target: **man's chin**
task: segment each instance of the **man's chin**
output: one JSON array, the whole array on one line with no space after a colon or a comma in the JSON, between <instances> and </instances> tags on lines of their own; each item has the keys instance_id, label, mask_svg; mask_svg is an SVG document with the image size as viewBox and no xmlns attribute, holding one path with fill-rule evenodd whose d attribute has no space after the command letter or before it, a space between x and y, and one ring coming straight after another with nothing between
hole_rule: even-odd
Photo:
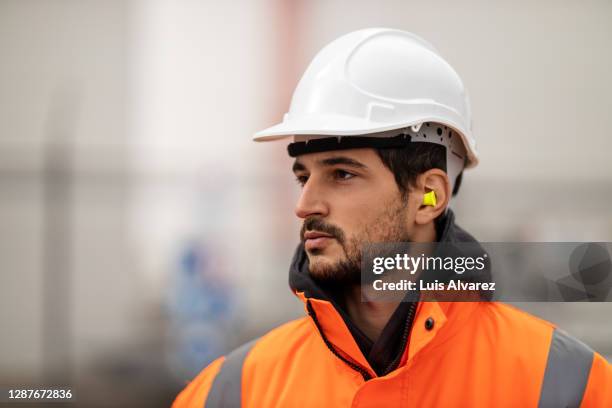
<instances>
[{"instance_id":1,"label":"man's chin","mask_svg":"<svg viewBox=\"0 0 612 408\"><path fill-rule=\"evenodd\" d=\"M360 283L360 266L351 263L344 259L333 258L328 256L320 255L309 255L309 274L318 284L334 286L339 285L351 285Z\"/></svg>"},{"instance_id":2,"label":"man's chin","mask_svg":"<svg viewBox=\"0 0 612 408\"><path fill-rule=\"evenodd\" d=\"M309 267L311 274L319 274L319 271L327 270L331 268L335 264L339 262L329 256L322 253L307 253L308 258L309 262Z\"/></svg>"}]
</instances>

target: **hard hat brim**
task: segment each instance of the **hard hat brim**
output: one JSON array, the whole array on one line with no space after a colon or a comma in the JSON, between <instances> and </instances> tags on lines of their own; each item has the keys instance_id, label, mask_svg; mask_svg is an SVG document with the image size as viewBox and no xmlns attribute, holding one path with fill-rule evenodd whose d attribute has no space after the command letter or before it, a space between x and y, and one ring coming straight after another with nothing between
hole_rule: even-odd
<instances>
[{"instance_id":1,"label":"hard hat brim","mask_svg":"<svg viewBox=\"0 0 612 408\"><path fill-rule=\"evenodd\" d=\"M365 134L394 129L394 125L376 123L365 119L351 117L340 115L314 115L304 118L294 118L288 119L278 124L258 132L253 137L253 141L267 141L276 140L290 136L297 135L314 135L345 136Z\"/></svg>"},{"instance_id":2,"label":"hard hat brim","mask_svg":"<svg viewBox=\"0 0 612 408\"><path fill-rule=\"evenodd\" d=\"M253 134L253 140L259 142L275 141L298 135L327 136L357 136L383 132L391 130L404 128L426 122L436 122L445 124L454 128L461 137L466 148L468 157L467 167L474 167L478 162L478 158L467 141L466 130L455 124L441 118L424 118L420 117L398 123L381 123L359 118L355 118L342 115L310 115L306 118L287 118L282 122Z\"/></svg>"}]
</instances>

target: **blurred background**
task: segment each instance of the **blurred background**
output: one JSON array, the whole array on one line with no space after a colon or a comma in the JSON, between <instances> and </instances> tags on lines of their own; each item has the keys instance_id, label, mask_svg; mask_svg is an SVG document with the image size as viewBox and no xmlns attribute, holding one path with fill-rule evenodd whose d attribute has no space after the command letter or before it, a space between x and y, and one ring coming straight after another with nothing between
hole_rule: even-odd
<instances>
[{"instance_id":1,"label":"blurred background","mask_svg":"<svg viewBox=\"0 0 612 408\"><path fill-rule=\"evenodd\" d=\"M205 364L226 351L304 312L287 287L287 272L300 227L292 209L299 190L292 176L284 143L252 144L252 133L280 121L303 69L322 46L348 31L371 26L388 26L411 31L432 42L462 77L470 93L481 164L466 174L454 206L460 224L482 241L612 241L612 114L612 3L608 1L485 1L454 2L269 0L265 1L107 0L0 0L0 385L20 386L46 384L73 386L79 407L164 407ZM520 306L558 324L611 359L612 355L612 304L525 304Z\"/></svg>"}]
</instances>

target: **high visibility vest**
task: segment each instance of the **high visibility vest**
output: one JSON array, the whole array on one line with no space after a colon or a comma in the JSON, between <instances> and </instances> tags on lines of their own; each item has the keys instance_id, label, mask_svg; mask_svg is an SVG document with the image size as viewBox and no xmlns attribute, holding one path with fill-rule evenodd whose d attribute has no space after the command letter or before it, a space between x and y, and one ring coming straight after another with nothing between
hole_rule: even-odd
<instances>
[{"instance_id":1,"label":"high visibility vest","mask_svg":"<svg viewBox=\"0 0 612 408\"><path fill-rule=\"evenodd\" d=\"M397 368L384 376L377 376L362 353L341 316L329 301L305 297L302 292L297 294L306 304L309 316L285 324L211 363L175 398L174 407L390 407L612 407L612 368L601 355L553 325L503 303L487 302L460 303L422 302L418 305L407 345Z\"/></svg>"}]
</instances>

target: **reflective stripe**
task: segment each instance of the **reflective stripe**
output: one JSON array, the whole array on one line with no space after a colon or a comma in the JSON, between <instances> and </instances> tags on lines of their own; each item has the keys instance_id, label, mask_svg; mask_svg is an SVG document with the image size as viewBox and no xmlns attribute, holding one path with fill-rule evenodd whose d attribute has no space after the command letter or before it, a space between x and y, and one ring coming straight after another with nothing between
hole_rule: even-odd
<instances>
[{"instance_id":1,"label":"reflective stripe","mask_svg":"<svg viewBox=\"0 0 612 408\"><path fill-rule=\"evenodd\" d=\"M538 408L560 407L569 408L578 408L581 403L589 376L594 354L592 349L563 331L555 329L551 342Z\"/></svg>"},{"instance_id":2,"label":"reflective stripe","mask_svg":"<svg viewBox=\"0 0 612 408\"><path fill-rule=\"evenodd\" d=\"M245 344L228 354L225 359L219 373L214 380L205 403L205 408L238 408L241 406L242 386L242 370L244 361L249 352L258 339L256 339Z\"/></svg>"}]
</instances>

